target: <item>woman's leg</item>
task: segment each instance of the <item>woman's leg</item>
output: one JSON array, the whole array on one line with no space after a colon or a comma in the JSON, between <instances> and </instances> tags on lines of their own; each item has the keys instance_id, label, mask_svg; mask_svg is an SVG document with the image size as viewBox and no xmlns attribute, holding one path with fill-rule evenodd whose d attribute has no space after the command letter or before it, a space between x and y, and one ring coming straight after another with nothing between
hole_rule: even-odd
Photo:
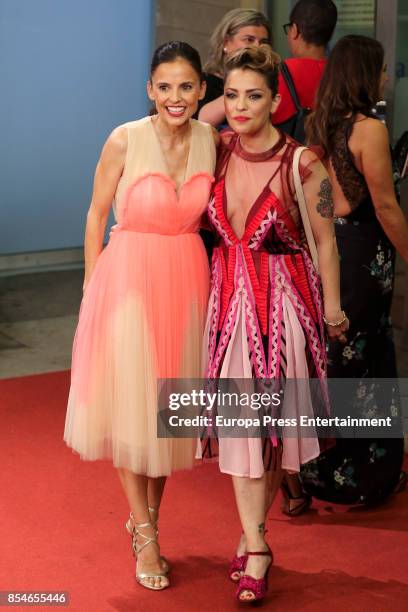
<instances>
[{"instance_id":1,"label":"woman's leg","mask_svg":"<svg viewBox=\"0 0 408 612\"><path fill-rule=\"evenodd\" d=\"M283 503L282 501L281 509L283 513L289 516L297 516L307 511L311 504L311 498L303 489L298 472L291 472L285 471L282 483Z\"/></svg>"},{"instance_id":2,"label":"woman's leg","mask_svg":"<svg viewBox=\"0 0 408 612\"><path fill-rule=\"evenodd\" d=\"M118 474L127 498L133 517L135 524L146 523L150 523L150 525L140 528L141 533L148 538L156 538L156 529L152 522L148 507L148 496L149 482L157 479L151 479L143 475L139 475L125 469L118 469ZM162 567L160 559L160 550L156 541L144 547L138 555L137 564L138 572L145 573L162 574ZM157 576L157 577L144 579L144 583L159 587L169 583L166 576ZM137 543L142 546L146 539L138 535ZM152 483L150 487L157 493L157 487Z\"/></svg>"},{"instance_id":3,"label":"woman's leg","mask_svg":"<svg viewBox=\"0 0 408 612\"><path fill-rule=\"evenodd\" d=\"M232 477L237 506L246 542L246 549L251 552L264 551L268 550L264 535L265 531L266 486L267 480L266 473L260 478ZM257 579L263 577L271 561L270 556L249 556L246 567L245 573ZM250 600L254 598L252 591L243 591L239 597L244 600Z\"/></svg>"},{"instance_id":4,"label":"woman's leg","mask_svg":"<svg viewBox=\"0 0 408 612\"><path fill-rule=\"evenodd\" d=\"M160 477L156 478L147 478L147 495L148 505L150 513L151 519L154 523L158 523L158 515L165 486L167 477ZM126 493L125 484L123 470L118 470L119 476L122 485Z\"/></svg>"},{"instance_id":5,"label":"woman's leg","mask_svg":"<svg viewBox=\"0 0 408 612\"><path fill-rule=\"evenodd\" d=\"M266 488L265 497L265 506L264 523L266 524L267 517L270 509L275 499L280 487L284 473L286 473L281 469L280 460L275 470L270 470L265 473L266 482L265 484ZM246 554L247 548L245 533L243 533L240 539L236 554L238 557ZM238 579L238 577L241 572L234 572L235 576L231 577L234 579Z\"/></svg>"},{"instance_id":6,"label":"woman's leg","mask_svg":"<svg viewBox=\"0 0 408 612\"><path fill-rule=\"evenodd\" d=\"M160 477L158 478L148 478L148 484L147 491L148 505L150 509L154 509L154 512L151 512L152 516L151 517L154 522L158 522L158 514L164 489L166 482L166 477Z\"/></svg>"},{"instance_id":7,"label":"woman's leg","mask_svg":"<svg viewBox=\"0 0 408 612\"><path fill-rule=\"evenodd\" d=\"M266 472L267 481L266 490L266 499L265 520L280 488L282 480L284 476L285 472L281 467L280 462L280 456L278 462L276 469Z\"/></svg>"}]
</instances>

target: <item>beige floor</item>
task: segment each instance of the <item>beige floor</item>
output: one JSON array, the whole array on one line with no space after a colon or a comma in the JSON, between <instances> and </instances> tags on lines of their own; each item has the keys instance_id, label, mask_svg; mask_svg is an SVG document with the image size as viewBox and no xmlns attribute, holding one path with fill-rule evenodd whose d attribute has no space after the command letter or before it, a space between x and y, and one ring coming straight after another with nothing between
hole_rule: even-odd
<instances>
[{"instance_id":1,"label":"beige floor","mask_svg":"<svg viewBox=\"0 0 408 612\"><path fill-rule=\"evenodd\" d=\"M63 271L20 275L0 278L0 378L6 378L69 369L71 358L72 343L77 321L78 312L81 298L82 270Z\"/></svg>"},{"instance_id":2,"label":"beige floor","mask_svg":"<svg viewBox=\"0 0 408 612\"><path fill-rule=\"evenodd\" d=\"M77 316L67 316L63 317L0 324L0 340L12 342L14 346L0 352L0 378L7 378L25 375L69 369L71 356L72 342L77 320Z\"/></svg>"}]
</instances>

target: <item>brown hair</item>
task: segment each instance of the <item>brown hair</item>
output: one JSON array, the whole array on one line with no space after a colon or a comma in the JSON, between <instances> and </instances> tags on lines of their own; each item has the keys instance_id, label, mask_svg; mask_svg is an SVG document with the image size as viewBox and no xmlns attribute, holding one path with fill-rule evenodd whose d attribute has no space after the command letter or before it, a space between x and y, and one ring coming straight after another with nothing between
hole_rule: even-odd
<instances>
[{"instance_id":1,"label":"brown hair","mask_svg":"<svg viewBox=\"0 0 408 612\"><path fill-rule=\"evenodd\" d=\"M231 38L237 34L242 28L250 26L263 26L267 31L270 42L272 42L270 24L266 16L261 12L254 9L248 9L238 8L232 10L225 14L211 36L209 56L204 68L205 71L211 74L222 74L224 67L224 47L226 39Z\"/></svg>"},{"instance_id":2,"label":"brown hair","mask_svg":"<svg viewBox=\"0 0 408 612\"><path fill-rule=\"evenodd\" d=\"M232 54L225 60L224 75L224 82L231 71L237 69L252 70L260 74L264 77L267 84L274 98L278 91L278 81L280 58L278 54L273 51L269 45L263 44L258 47L252 46L239 49Z\"/></svg>"},{"instance_id":3,"label":"brown hair","mask_svg":"<svg viewBox=\"0 0 408 612\"><path fill-rule=\"evenodd\" d=\"M359 113L369 116L376 103L380 98L380 80L384 57L384 49L378 41L368 37L357 35L349 35L340 39L334 47L330 55L318 90L316 102L316 110L308 118L306 122L306 131L308 144L319 145L323 148L326 158L330 155L334 135L344 120Z\"/></svg>"}]
</instances>

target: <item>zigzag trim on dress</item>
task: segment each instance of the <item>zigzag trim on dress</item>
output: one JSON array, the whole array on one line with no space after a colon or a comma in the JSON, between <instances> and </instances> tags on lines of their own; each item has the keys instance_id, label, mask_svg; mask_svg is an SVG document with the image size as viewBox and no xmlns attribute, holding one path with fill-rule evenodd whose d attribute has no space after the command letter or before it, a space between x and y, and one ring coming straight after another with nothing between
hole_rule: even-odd
<instances>
[{"instance_id":1,"label":"zigzag trim on dress","mask_svg":"<svg viewBox=\"0 0 408 612\"><path fill-rule=\"evenodd\" d=\"M239 252L240 264L242 273L241 275L244 285L243 292L245 311L245 317L246 327L251 348L251 358L256 378L265 378L267 369L266 366L266 360L263 348L261 332L256 314L256 305L251 286L248 277L248 272L245 264L245 260L241 252Z\"/></svg>"},{"instance_id":2,"label":"zigzag trim on dress","mask_svg":"<svg viewBox=\"0 0 408 612\"><path fill-rule=\"evenodd\" d=\"M317 331L315 323L308 314L308 311L302 299L288 277L288 274L283 262L277 260L277 268L281 274L284 281L284 288L296 311L300 322L307 333L306 337L308 344L313 356L314 361L319 378L325 378L326 376L325 368L324 347L321 343Z\"/></svg>"},{"instance_id":3,"label":"zigzag trim on dress","mask_svg":"<svg viewBox=\"0 0 408 612\"><path fill-rule=\"evenodd\" d=\"M248 243L249 248L255 250L261 245L262 241L269 230L272 224L276 221L277 215L276 210L270 210L260 225L258 229L254 234Z\"/></svg>"},{"instance_id":4,"label":"zigzag trim on dress","mask_svg":"<svg viewBox=\"0 0 408 612\"><path fill-rule=\"evenodd\" d=\"M227 233L222 226L218 218L215 207L215 194L211 199L208 205L208 210L210 217L212 223L217 230L223 238L227 246L232 246L232 242L229 237Z\"/></svg>"},{"instance_id":5,"label":"zigzag trim on dress","mask_svg":"<svg viewBox=\"0 0 408 612\"><path fill-rule=\"evenodd\" d=\"M276 272L275 257L270 256L269 260L270 278L271 287L270 292L269 325L268 360L268 377L276 378L278 374L280 366L280 345L282 317L282 284Z\"/></svg>"}]
</instances>

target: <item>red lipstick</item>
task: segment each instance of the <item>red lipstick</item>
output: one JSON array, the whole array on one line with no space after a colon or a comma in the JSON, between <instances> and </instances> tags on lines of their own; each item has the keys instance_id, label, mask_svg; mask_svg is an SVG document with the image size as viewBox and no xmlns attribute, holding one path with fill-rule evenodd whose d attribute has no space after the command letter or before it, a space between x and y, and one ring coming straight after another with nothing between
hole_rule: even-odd
<instances>
[{"instance_id":1,"label":"red lipstick","mask_svg":"<svg viewBox=\"0 0 408 612\"><path fill-rule=\"evenodd\" d=\"M237 116L233 117L234 120L240 122L245 122L249 120L249 117L243 116Z\"/></svg>"}]
</instances>

